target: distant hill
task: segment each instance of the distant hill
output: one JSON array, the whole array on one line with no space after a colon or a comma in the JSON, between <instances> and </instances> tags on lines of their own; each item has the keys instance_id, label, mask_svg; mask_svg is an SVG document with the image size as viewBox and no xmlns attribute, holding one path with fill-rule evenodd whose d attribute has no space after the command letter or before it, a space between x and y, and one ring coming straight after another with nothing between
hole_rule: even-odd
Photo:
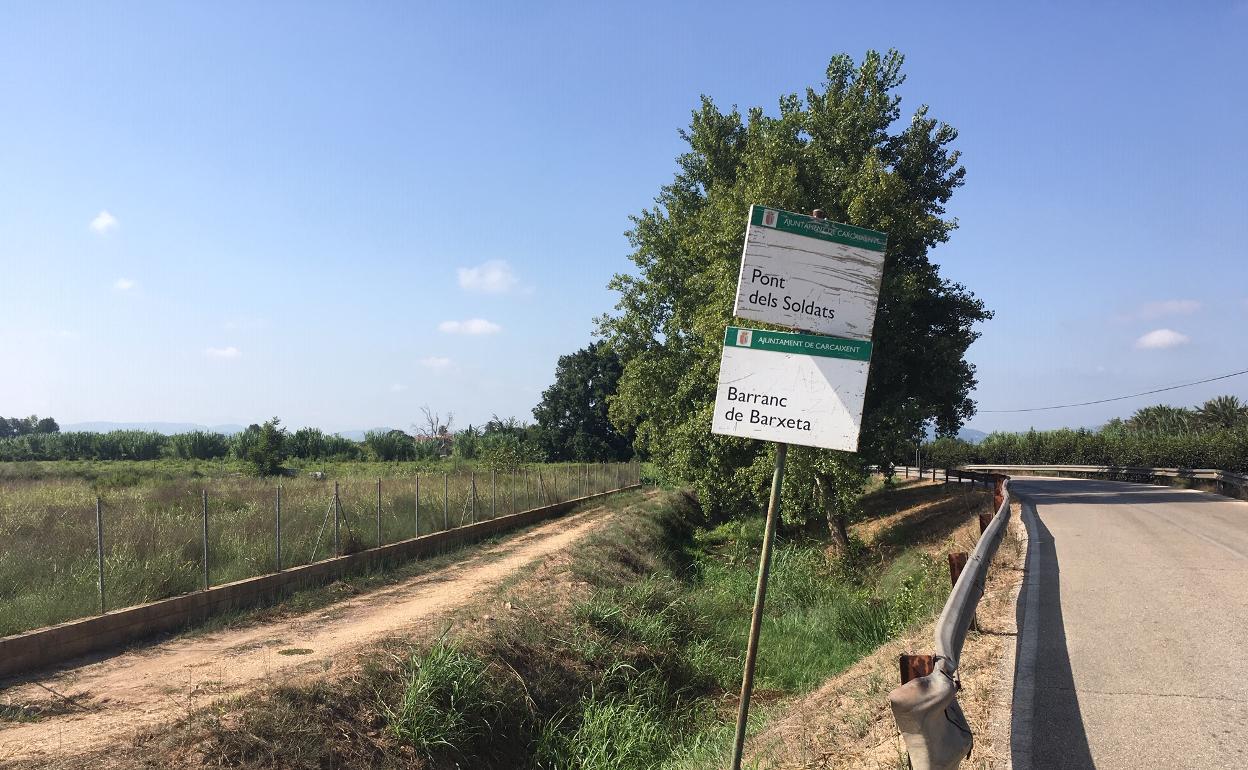
<instances>
[{"instance_id":1,"label":"distant hill","mask_svg":"<svg viewBox=\"0 0 1248 770\"><path fill-rule=\"evenodd\" d=\"M60 425L61 432L98 432L102 433L119 430L133 430L157 432L168 435L196 431L214 432L229 435L244 431L246 426L231 424L211 426L191 423L161 422L120 422L99 421L68 424Z\"/></svg>"},{"instance_id":2,"label":"distant hill","mask_svg":"<svg viewBox=\"0 0 1248 770\"><path fill-rule=\"evenodd\" d=\"M965 427L959 430L958 438L973 444L977 444L987 437L988 433L975 429Z\"/></svg>"},{"instance_id":3,"label":"distant hill","mask_svg":"<svg viewBox=\"0 0 1248 770\"><path fill-rule=\"evenodd\" d=\"M963 427L958 432L957 437L962 440L972 444L978 444L989 434L983 431L967 427ZM929 427L926 440L931 442L935 437L935 430Z\"/></svg>"},{"instance_id":4,"label":"distant hill","mask_svg":"<svg viewBox=\"0 0 1248 770\"><path fill-rule=\"evenodd\" d=\"M359 430L341 431L334 434L354 441L363 441L368 432L385 433L393 429L390 428L376 427L365 430Z\"/></svg>"}]
</instances>

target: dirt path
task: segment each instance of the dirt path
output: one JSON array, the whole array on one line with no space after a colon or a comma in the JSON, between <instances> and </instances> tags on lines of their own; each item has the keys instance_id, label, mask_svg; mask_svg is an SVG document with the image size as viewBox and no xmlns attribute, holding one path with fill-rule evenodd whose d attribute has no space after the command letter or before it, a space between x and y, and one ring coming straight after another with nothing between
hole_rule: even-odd
<instances>
[{"instance_id":1,"label":"dirt path","mask_svg":"<svg viewBox=\"0 0 1248 770\"><path fill-rule=\"evenodd\" d=\"M64 702L43 688L49 688L88 707L28 723L0 723L0 766L21 760L48 762L117 744L142 729L188 714L190 710L222 696L238 694L279 677L284 680L320 674L346 666L363 646L384 636L433 630L449 612L469 604L536 559L550 555L578 540L605 518L606 509L596 508L553 521L444 569L335 604L301 616L156 644L0 690L0 704Z\"/></svg>"}]
</instances>

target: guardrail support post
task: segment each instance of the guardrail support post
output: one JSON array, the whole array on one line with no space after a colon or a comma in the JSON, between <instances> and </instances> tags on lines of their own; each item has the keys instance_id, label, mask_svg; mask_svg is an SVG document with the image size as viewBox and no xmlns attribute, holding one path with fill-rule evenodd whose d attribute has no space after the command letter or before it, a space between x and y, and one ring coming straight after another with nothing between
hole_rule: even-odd
<instances>
[{"instance_id":1,"label":"guardrail support post","mask_svg":"<svg viewBox=\"0 0 1248 770\"><path fill-rule=\"evenodd\" d=\"M948 554L948 559L951 582L951 586L956 585L958 579L966 565L969 555L965 552L952 552Z\"/></svg>"},{"instance_id":2,"label":"guardrail support post","mask_svg":"<svg viewBox=\"0 0 1248 770\"><path fill-rule=\"evenodd\" d=\"M981 536L993 520L993 514L989 513L979 513L978 518Z\"/></svg>"},{"instance_id":3,"label":"guardrail support post","mask_svg":"<svg viewBox=\"0 0 1248 770\"><path fill-rule=\"evenodd\" d=\"M999 509L1005 497L1004 484L1005 486L1005 477L997 475L999 476L994 476L994 511Z\"/></svg>"},{"instance_id":4,"label":"guardrail support post","mask_svg":"<svg viewBox=\"0 0 1248 770\"><path fill-rule=\"evenodd\" d=\"M934 655L916 655L902 654L899 659L900 679L903 685L914 679L929 675L934 671L935 664Z\"/></svg>"}]
</instances>

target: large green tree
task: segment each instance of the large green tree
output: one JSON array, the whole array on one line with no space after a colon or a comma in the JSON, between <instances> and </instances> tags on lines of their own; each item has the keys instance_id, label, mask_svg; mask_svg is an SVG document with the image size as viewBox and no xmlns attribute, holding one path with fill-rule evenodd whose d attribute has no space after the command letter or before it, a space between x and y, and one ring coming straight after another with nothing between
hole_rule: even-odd
<instances>
[{"instance_id":1,"label":"large green tree","mask_svg":"<svg viewBox=\"0 0 1248 770\"><path fill-rule=\"evenodd\" d=\"M551 461L611 461L627 459L632 456L631 431L619 431L611 424L608 414L608 397L615 395L622 368L620 357L601 340L573 353L559 357L557 365L555 382L543 392L541 402L533 409L538 444Z\"/></svg>"},{"instance_id":2,"label":"large green tree","mask_svg":"<svg viewBox=\"0 0 1248 770\"><path fill-rule=\"evenodd\" d=\"M974 369L963 355L977 335L973 325L991 315L964 286L944 280L927 256L930 249L948 239L957 222L945 216L945 205L964 177L953 128L928 116L925 105L902 123L898 90L903 81L901 54L869 52L859 64L844 54L831 59L822 87L780 97L778 113L723 111L705 96L683 136L690 150L679 157L676 178L661 189L654 206L635 217L630 236L636 273L615 276L610 286L621 294L616 313L600 319L600 330L625 363L618 394L611 403L611 418L622 431L636 430L638 447L652 455L665 475L695 486L705 507L728 514L754 509L763 502L771 467L771 448L763 442L709 435L723 329L729 323L748 210L753 203L804 212L820 208L832 219L885 232L889 235L859 454L793 448L785 490L785 518L805 519L822 509L835 533L844 538L846 513L868 462L889 463L903 445L910 445L932 423L941 435L954 433L973 412Z\"/></svg>"}]
</instances>

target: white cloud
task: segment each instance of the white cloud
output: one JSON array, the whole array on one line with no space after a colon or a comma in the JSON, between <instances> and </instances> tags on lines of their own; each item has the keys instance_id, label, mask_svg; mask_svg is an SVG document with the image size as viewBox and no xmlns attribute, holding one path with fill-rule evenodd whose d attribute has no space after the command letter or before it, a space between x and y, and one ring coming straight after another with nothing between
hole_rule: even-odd
<instances>
[{"instance_id":1,"label":"white cloud","mask_svg":"<svg viewBox=\"0 0 1248 770\"><path fill-rule=\"evenodd\" d=\"M112 214L105 210L101 210L91 221L89 225L91 230L99 234L105 234L117 229L120 223Z\"/></svg>"},{"instance_id":2,"label":"white cloud","mask_svg":"<svg viewBox=\"0 0 1248 770\"><path fill-rule=\"evenodd\" d=\"M1135 345L1136 349L1164 349L1186 344L1191 341L1189 337L1173 330L1163 328L1146 333L1136 340Z\"/></svg>"},{"instance_id":3,"label":"white cloud","mask_svg":"<svg viewBox=\"0 0 1248 770\"><path fill-rule=\"evenodd\" d=\"M1188 315L1199 311L1203 304L1197 300L1185 299L1172 299L1146 304L1142 309L1142 315L1146 318L1154 318L1172 315Z\"/></svg>"},{"instance_id":4,"label":"white cloud","mask_svg":"<svg viewBox=\"0 0 1248 770\"><path fill-rule=\"evenodd\" d=\"M217 348L211 347L204 349L204 355L210 358L227 359L235 359L241 357L242 353L237 347L231 346Z\"/></svg>"},{"instance_id":5,"label":"white cloud","mask_svg":"<svg viewBox=\"0 0 1248 770\"><path fill-rule=\"evenodd\" d=\"M116 280L113 284L114 288L121 291L128 291L136 286L136 282L132 279L123 277Z\"/></svg>"},{"instance_id":6,"label":"white cloud","mask_svg":"<svg viewBox=\"0 0 1248 770\"><path fill-rule=\"evenodd\" d=\"M1171 316L1190 315L1199 311L1203 306L1200 301L1189 299L1172 299L1152 302L1142 305L1131 312L1120 316L1119 320L1126 321L1154 320L1159 318Z\"/></svg>"},{"instance_id":7,"label":"white cloud","mask_svg":"<svg viewBox=\"0 0 1248 770\"><path fill-rule=\"evenodd\" d=\"M453 362L450 358L444 357L428 357L419 359L418 363L423 366L436 372L441 372L445 371L451 367Z\"/></svg>"},{"instance_id":8,"label":"white cloud","mask_svg":"<svg viewBox=\"0 0 1248 770\"><path fill-rule=\"evenodd\" d=\"M389 386L389 391L393 393L399 393L407 390L407 386L399 383L395 383Z\"/></svg>"},{"instance_id":9,"label":"white cloud","mask_svg":"<svg viewBox=\"0 0 1248 770\"><path fill-rule=\"evenodd\" d=\"M443 321L438 326L439 331L449 334L484 335L500 332L503 328L497 324L484 319L476 318L462 321Z\"/></svg>"},{"instance_id":10,"label":"white cloud","mask_svg":"<svg viewBox=\"0 0 1248 770\"><path fill-rule=\"evenodd\" d=\"M506 294L517 288L519 280L507 262L502 260L489 260L475 267L467 268L458 268L458 278L461 288L473 292L492 294Z\"/></svg>"}]
</instances>

